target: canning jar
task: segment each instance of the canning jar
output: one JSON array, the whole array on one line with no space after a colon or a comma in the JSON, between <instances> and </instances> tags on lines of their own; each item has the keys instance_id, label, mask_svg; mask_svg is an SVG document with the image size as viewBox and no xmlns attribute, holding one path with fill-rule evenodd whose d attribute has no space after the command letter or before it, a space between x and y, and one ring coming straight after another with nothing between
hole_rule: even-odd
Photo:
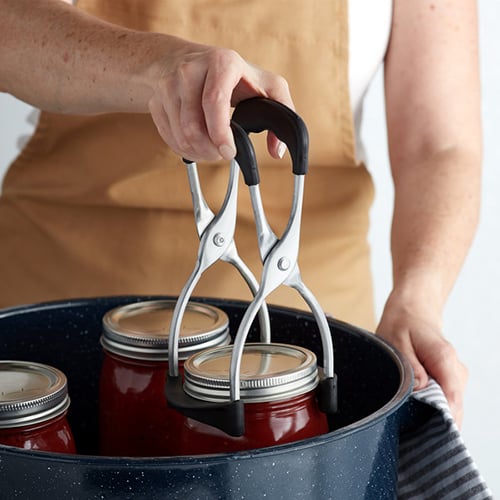
<instances>
[{"instance_id":1,"label":"canning jar","mask_svg":"<svg viewBox=\"0 0 500 500\"><path fill-rule=\"evenodd\" d=\"M193 455L246 450L282 444L316 436L328 432L327 415L320 411L316 397L316 390L319 380L316 357L314 353L302 347L284 344L249 343L244 346L240 368L240 397L244 404L245 434L239 437L231 436L219 429L191 418L185 420L180 437L180 446L182 455ZM230 401L229 371L232 346L210 349L192 356L184 363L184 391L190 396L201 401L224 403Z\"/></svg>"},{"instance_id":2,"label":"canning jar","mask_svg":"<svg viewBox=\"0 0 500 500\"><path fill-rule=\"evenodd\" d=\"M169 456L178 454L178 434L185 417L167 405L165 394L165 383L168 366L168 337L175 301L169 300L154 300L120 306L106 313L103 319L103 331L101 341L105 354L100 377L99 400L99 436L101 454L115 456ZM206 304L190 302L184 315L179 340L179 366L181 375L183 361L192 354L209 347L225 345L230 342L228 315L219 308Z\"/></svg>"},{"instance_id":3,"label":"canning jar","mask_svg":"<svg viewBox=\"0 0 500 500\"><path fill-rule=\"evenodd\" d=\"M76 453L74 439L66 417L70 402L68 394L66 377L59 369L43 364L24 361L0 361L0 443L7 445L26 449L66 453Z\"/></svg>"}]
</instances>

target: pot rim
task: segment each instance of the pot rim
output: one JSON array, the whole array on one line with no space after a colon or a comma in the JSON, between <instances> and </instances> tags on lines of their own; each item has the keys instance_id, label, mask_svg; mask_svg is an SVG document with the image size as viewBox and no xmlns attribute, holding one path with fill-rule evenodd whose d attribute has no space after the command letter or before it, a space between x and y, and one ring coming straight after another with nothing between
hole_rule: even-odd
<instances>
[{"instance_id":1,"label":"pot rim","mask_svg":"<svg viewBox=\"0 0 500 500\"><path fill-rule=\"evenodd\" d=\"M317 436L289 443L263 448L244 451L219 453L191 456L140 457L105 456L86 454L69 454L24 449L0 444L0 453L8 455L26 457L42 460L50 459L53 464L60 463L110 466L125 465L129 467L152 465L162 466L173 465L199 464L200 461L213 465L231 460L247 460L268 455L274 456L294 450L306 449L342 439L349 435L369 429L396 412L407 402L413 387L413 370L407 358L391 344L367 330L346 323L329 315L327 319L330 326L349 329L349 333L357 335L377 344L387 353L396 364L401 377L399 386L392 398L379 409L363 418L339 429ZM126 301L145 300L145 298L168 298L168 296L126 296L116 296L72 299L23 305L0 309L0 319L15 315L72 307L95 305L96 301L106 301L122 299ZM196 297L196 301L204 301L230 305L246 303L244 301L202 297ZM296 313L302 316L312 314L308 312L282 306L270 305L275 312Z\"/></svg>"}]
</instances>

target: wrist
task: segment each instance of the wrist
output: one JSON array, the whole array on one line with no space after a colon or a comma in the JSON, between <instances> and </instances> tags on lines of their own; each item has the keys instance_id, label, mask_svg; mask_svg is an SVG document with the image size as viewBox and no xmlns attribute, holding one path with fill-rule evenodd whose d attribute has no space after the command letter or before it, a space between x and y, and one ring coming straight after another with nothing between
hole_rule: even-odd
<instances>
[{"instance_id":1,"label":"wrist","mask_svg":"<svg viewBox=\"0 0 500 500\"><path fill-rule=\"evenodd\" d=\"M411 280L406 280L395 283L384 308L384 316L404 318L417 317L424 319L440 327L442 326L442 319L447 295L440 284L432 280L426 280L422 278Z\"/></svg>"},{"instance_id":2,"label":"wrist","mask_svg":"<svg viewBox=\"0 0 500 500\"><path fill-rule=\"evenodd\" d=\"M159 83L168 67L168 59L175 47L171 36L157 33L130 32L126 42L130 51L133 55L126 64L122 64L120 71L124 72L116 77L124 79L125 91L117 93L118 100L117 105L118 111L137 112L143 113L149 111L148 105L149 101L158 88Z\"/></svg>"},{"instance_id":3,"label":"wrist","mask_svg":"<svg viewBox=\"0 0 500 500\"><path fill-rule=\"evenodd\" d=\"M405 302L410 301L420 303L433 304L435 308L443 309L452 287L450 280L450 274L444 265L433 265L425 264L421 266L414 266L408 269L398 270L394 270L392 294L396 296Z\"/></svg>"}]
</instances>

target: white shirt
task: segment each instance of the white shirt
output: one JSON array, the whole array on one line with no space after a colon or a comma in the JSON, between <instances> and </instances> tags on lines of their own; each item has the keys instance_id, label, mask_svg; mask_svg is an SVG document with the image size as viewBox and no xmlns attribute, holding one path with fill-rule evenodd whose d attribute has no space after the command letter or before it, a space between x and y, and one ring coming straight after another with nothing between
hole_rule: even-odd
<instances>
[{"instance_id":1,"label":"white shirt","mask_svg":"<svg viewBox=\"0 0 500 500\"><path fill-rule=\"evenodd\" d=\"M388 44L391 30L393 0L349 0L348 4L349 28L349 85L351 105L353 113L356 142L356 154L359 161L366 160L365 154L360 135L362 116L362 106L364 97L374 76L384 59Z\"/></svg>"}]
</instances>

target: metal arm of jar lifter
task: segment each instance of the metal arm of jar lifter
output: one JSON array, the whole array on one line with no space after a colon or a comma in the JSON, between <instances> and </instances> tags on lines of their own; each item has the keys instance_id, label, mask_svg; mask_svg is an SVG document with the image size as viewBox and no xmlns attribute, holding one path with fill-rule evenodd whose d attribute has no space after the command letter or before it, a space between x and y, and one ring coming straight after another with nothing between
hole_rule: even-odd
<instances>
[{"instance_id":1,"label":"metal arm of jar lifter","mask_svg":"<svg viewBox=\"0 0 500 500\"><path fill-rule=\"evenodd\" d=\"M237 155L235 160L231 161L227 191L219 213L215 215L209 207L202 193L198 175L196 163L188 160L183 160L187 169L197 231L200 241L197 258L194 269L185 284L179 296L174 309L169 332L169 374L174 377L178 377L178 342L180 334L182 320L190 298L195 287L204 271L219 260L232 264L239 272L246 282L254 297L260 284L238 254L234 238L237 210L237 200L239 171ZM269 314L265 303L260 310L259 321L261 338L261 342L269 342L271 336ZM236 125L232 125L235 140L240 155L247 156L246 148L251 147L244 131Z\"/></svg>"},{"instance_id":2,"label":"metal arm of jar lifter","mask_svg":"<svg viewBox=\"0 0 500 500\"><path fill-rule=\"evenodd\" d=\"M210 244L215 251L209 262L216 258L234 266L242 276L254 297L258 290L259 282L239 255L234 239L234 229L236 218L236 207L239 173L239 167L237 161L231 160L227 194L228 203L222 206L220 220L226 218L225 211L229 211L228 215L231 219L231 227L228 233L224 234L220 225L213 221L217 218L206 202L201 189L196 163L189 160L183 159L186 166L195 216L196 229L200 240L208 229L214 235ZM265 303L259 311L260 338L262 342L270 342L271 336L271 329L268 309ZM224 246L225 240L229 240L226 249ZM207 229L212 222L214 227ZM218 249L222 250L219 255Z\"/></svg>"},{"instance_id":3,"label":"metal arm of jar lifter","mask_svg":"<svg viewBox=\"0 0 500 500\"><path fill-rule=\"evenodd\" d=\"M179 377L170 368L166 390L169 404L188 416L221 429L232 436L244 435L244 417L243 404L240 398L240 372L243 349L250 327L257 313L265 303L265 298L282 283L297 290L311 309L318 324L321 337L324 357L324 376L320 382L319 397L320 408L329 414L337 410L337 385L333 359L333 343L326 318L317 300L302 281L297 263L304 183L304 176L307 171L308 151L308 134L304 123L294 112L285 106L265 98L254 98L242 102L237 106L233 115L232 127L239 142L237 160L249 188L256 224L261 257L264 263L261 284L253 300L245 312L236 335L230 364L230 401L224 404L203 402L191 397L184 393ZM259 189L259 175L253 146L247 136L248 132L259 132L271 129L280 140L286 143L292 157L294 178L294 191L290 217L282 238L278 239L270 227L264 214ZM176 346L175 332L171 330L169 341L169 358ZM190 294L190 281L187 282L185 296ZM239 134L240 129L244 129L245 141Z\"/></svg>"},{"instance_id":4,"label":"metal arm of jar lifter","mask_svg":"<svg viewBox=\"0 0 500 500\"><path fill-rule=\"evenodd\" d=\"M202 193L196 163L188 160L184 160L187 170L195 217L197 231L200 241L197 259L193 270L182 290L174 307L169 333L169 371L166 384L166 394L169 405L194 418L203 414L207 423L220 421L221 408L212 404L199 401L186 395L183 390L178 365L178 348L182 319L193 291L204 271L218 260L223 260L233 265L243 277L254 297L258 291L259 283L237 252L234 236L236 222L239 169L238 159L255 153L245 131L236 124L231 124L237 148L236 158L231 162L228 185L225 198L219 212L216 216L209 207ZM271 342L271 329L267 305L263 304L259 312L260 337L262 342ZM240 417L233 415L243 415L243 408L241 403L227 405L226 411L231 417L224 416L222 420L239 421ZM232 434L240 431L229 429Z\"/></svg>"}]
</instances>

